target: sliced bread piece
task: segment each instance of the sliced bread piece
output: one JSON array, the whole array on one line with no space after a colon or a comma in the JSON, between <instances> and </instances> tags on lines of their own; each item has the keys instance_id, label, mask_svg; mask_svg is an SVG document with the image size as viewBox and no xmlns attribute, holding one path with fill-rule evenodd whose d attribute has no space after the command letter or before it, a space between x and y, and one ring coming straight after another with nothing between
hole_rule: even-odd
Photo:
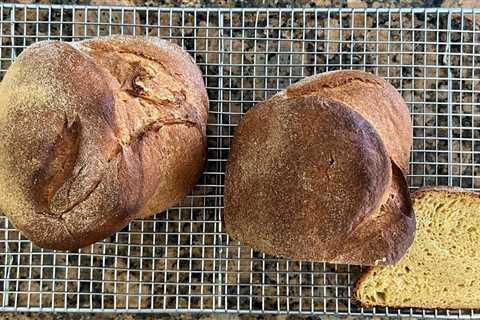
<instances>
[{"instance_id":1,"label":"sliced bread piece","mask_svg":"<svg viewBox=\"0 0 480 320\"><path fill-rule=\"evenodd\" d=\"M412 195L413 205L417 220L416 236L413 244L408 250L406 255L395 265L384 267L373 267L360 277L354 290L354 296L364 307L379 306L433 308L480 308L480 252L479 248L480 240L480 194L466 191L459 188L437 187L419 189Z\"/></svg>"}]
</instances>

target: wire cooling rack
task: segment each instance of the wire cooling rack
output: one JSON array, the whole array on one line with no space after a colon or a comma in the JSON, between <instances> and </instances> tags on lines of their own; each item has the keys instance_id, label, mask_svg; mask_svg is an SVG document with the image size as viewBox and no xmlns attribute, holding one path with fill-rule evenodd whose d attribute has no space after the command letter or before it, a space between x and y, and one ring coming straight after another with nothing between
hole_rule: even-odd
<instances>
[{"instance_id":1,"label":"wire cooling rack","mask_svg":"<svg viewBox=\"0 0 480 320\"><path fill-rule=\"evenodd\" d=\"M2 76L22 49L34 42L49 39L68 41L113 34L130 34L162 37L177 43L190 52L202 70L210 99L210 113L208 131L209 155L205 172L194 192L178 205L149 219L133 221L129 226L109 239L73 253L53 252L37 248L19 234L5 217L0 217L0 309L6 311L141 312L211 312L415 316L432 317L480 317L479 313L469 310L428 310L383 308L361 309L351 300L352 286L361 269L355 266L312 263L274 258L248 249L231 240L222 230L224 168L234 130L241 117L249 108L303 77L330 70L355 68L375 73L388 79L402 94L410 108L414 127L414 140L409 179L412 190L423 185L452 185L480 191L480 10L432 9L321 9L315 10L265 9L164 9L152 8L22 5L2 4L0 8L0 67Z\"/></svg>"}]
</instances>

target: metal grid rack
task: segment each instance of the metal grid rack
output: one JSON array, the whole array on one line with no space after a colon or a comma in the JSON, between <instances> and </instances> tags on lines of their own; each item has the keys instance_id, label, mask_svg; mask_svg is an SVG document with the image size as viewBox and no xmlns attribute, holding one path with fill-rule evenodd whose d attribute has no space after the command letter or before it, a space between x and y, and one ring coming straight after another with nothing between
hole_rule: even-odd
<instances>
[{"instance_id":1,"label":"metal grid rack","mask_svg":"<svg viewBox=\"0 0 480 320\"><path fill-rule=\"evenodd\" d=\"M111 34L130 34L162 37L178 43L192 54L202 70L210 98L210 114L208 130L209 156L205 172L194 192L178 205L149 219L134 221L126 228L109 239L77 252L65 253L39 249L22 237L4 217L0 218L1 255L0 260L0 311L138 312L196 311L211 312L418 316L429 317L480 317L474 310L428 310L383 308L361 309L351 300L352 286L361 269L355 266L283 260L254 252L229 239L222 231L221 221L224 168L234 130L241 117L250 107L305 76L330 70L355 68L372 72L388 79L402 94L411 110L415 136L411 159L409 182L412 190L423 185L453 185L480 191L480 10L432 9L165 9L152 8L24 5L2 4L0 8L0 70L2 75L22 49L34 42L49 39L69 41Z\"/></svg>"}]
</instances>

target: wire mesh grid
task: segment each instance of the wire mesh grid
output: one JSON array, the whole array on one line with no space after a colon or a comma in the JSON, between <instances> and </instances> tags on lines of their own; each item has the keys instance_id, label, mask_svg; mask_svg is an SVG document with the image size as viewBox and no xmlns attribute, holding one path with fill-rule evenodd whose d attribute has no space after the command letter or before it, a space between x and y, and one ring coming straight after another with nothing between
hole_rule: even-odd
<instances>
[{"instance_id":1,"label":"wire mesh grid","mask_svg":"<svg viewBox=\"0 0 480 320\"><path fill-rule=\"evenodd\" d=\"M351 300L353 284L362 268L355 266L313 263L280 259L252 251L231 240L222 230L223 189L224 169L234 131L243 114L257 102L268 98L291 83L311 74L340 69L359 69L375 73L389 80L402 94L410 109L414 126L414 138L409 179L411 189L426 185L452 185L480 191L480 11L463 9L177 9L2 4L0 8L0 70L2 76L22 49L37 41L50 39L70 41L113 34L127 34L161 37L176 42L192 54L203 72L210 99L208 134L209 153L206 169L194 192L175 207L148 219L134 221L125 229L104 241L71 253L54 252L37 248L19 234L4 216L0 221L0 235L3 252L0 256L1 310L7 311L140 312L167 312L180 311L408 316L469 318L480 316L474 310L432 310L377 308L361 309Z\"/></svg>"}]
</instances>

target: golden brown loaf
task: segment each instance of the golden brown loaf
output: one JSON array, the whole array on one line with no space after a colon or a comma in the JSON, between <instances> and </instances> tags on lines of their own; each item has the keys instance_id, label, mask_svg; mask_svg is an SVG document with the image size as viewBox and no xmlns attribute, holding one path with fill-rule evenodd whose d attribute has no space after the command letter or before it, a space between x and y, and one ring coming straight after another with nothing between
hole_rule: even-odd
<instances>
[{"instance_id":1,"label":"golden brown loaf","mask_svg":"<svg viewBox=\"0 0 480 320\"><path fill-rule=\"evenodd\" d=\"M107 37L72 43L49 41L36 43L22 52L6 73L0 88L0 208L20 231L41 247L59 249L76 249L107 237L126 226L132 218L148 216L165 209L184 197L194 186L202 171L206 155L206 129L208 100L201 73L190 56L179 47L164 40L147 40L131 37Z\"/></svg>"},{"instance_id":2,"label":"golden brown loaf","mask_svg":"<svg viewBox=\"0 0 480 320\"><path fill-rule=\"evenodd\" d=\"M366 307L377 306L432 308L480 308L480 252L477 247L480 242L480 194L466 191L458 188L438 187L420 189L412 194L413 204L417 218L417 230L414 242L405 255L396 265L384 267L374 267L363 274L357 282L353 295Z\"/></svg>"},{"instance_id":3,"label":"golden brown loaf","mask_svg":"<svg viewBox=\"0 0 480 320\"><path fill-rule=\"evenodd\" d=\"M271 99L259 104L247 113L237 130L231 149L225 180L225 201L224 220L226 231L235 239L253 248L273 255L306 260L369 265L390 264L400 259L413 240L415 224L405 177L412 138L408 109L398 92L385 81L373 75L357 71L337 71L308 78L291 86ZM377 116L380 111L384 117Z\"/></svg>"}]
</instances>

